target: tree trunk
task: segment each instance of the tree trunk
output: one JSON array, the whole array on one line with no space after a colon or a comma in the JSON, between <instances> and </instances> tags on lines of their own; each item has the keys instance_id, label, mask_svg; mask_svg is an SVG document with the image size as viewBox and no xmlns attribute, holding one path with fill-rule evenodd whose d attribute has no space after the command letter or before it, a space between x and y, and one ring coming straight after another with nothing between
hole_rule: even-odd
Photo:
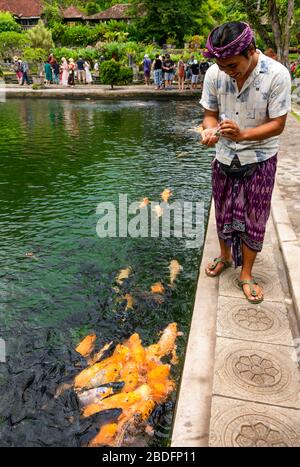
<instances>
[{"instance_id":1,"label":"tree trunk","mask_svg":"<svg viewBox=\"0 0 300 467\"><path fill-rule=\"evenodd\" d=\"M271 24L277 51L279 61L287 67L289 67L289 57L288 59L289 49L290 35L292 23L294 8L294 0L288 0L288 4L286 16L282 20L282 24L280 21L277 7L276 0L268 0L268 9L270 21Z\"/></svg>"}]
</instances>

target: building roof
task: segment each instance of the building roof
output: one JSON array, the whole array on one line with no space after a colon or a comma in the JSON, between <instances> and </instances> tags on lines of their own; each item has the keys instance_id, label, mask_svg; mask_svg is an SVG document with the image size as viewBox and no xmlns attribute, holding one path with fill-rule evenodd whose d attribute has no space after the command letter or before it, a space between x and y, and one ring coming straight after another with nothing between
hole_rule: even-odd
<instances>
[{"instance_id":1,"label":"building roof","mask_svg":"<svg viewBox=\"0 0 300 467\"><path fill-rule=\"evenodd\" d=\"M42 0L0 0L0 11L9 11L12 15L20 17L41 17L43 9Z\"/></svg>"},{"instance_id":2,"label":"building roof","mask_svg":"<svg viewBox=\"0 0 300 467\"><path fill-rule=\"evenodd\" d=\"M76 19L74 18L80 19L84 17L83 13L78 9L74 6L73 5L63 10L62 11L62 15L64 19Z\"/></svg>"},{"instance_id":3,"label":"building roof","mask_svg":"<svg viewBox=\"0 0 300 467\"><path fill-rule=\"evenodd\" d=\"M89 16L85 17L85 19L90 20L100 20L121 19L128 19L133 17L132 13L130 13L130 7L133 5L129 4L116 4L110 8L99 13Z\"/></svg>"}]
</instances>

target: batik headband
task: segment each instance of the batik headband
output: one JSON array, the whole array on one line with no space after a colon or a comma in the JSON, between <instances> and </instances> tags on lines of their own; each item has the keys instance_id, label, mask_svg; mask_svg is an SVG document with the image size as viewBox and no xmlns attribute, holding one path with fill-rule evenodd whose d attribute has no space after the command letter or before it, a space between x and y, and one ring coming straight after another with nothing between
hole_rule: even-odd
<instances>
[{"instance_id":1,"label":"batik headband","mask_svg":"<svg viewBox=\"0 0 300 467\"><path fill-rule=\"evenodd\" d=\"M206 44L207 51L202 52L203 56L207 58L221 58L221 59L240 54L244 50L249 46L253 37L253 32L250 27L247 23L242 23L246 26L240 35L235 39L231 42L222 47L217 47L213 46L212 42L212 38L213 34L218 28L216 28L210 33L208 38Z\"/></svg>"}]
</instances>

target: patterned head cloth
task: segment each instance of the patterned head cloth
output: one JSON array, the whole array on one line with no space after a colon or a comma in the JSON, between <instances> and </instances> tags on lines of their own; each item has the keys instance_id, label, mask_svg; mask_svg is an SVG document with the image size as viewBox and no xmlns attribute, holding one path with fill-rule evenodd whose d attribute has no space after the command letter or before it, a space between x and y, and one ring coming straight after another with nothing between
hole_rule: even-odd
<instances>
[{"instance_id":1,"label":"patterned head cloth","mask_svg":"<svg viewBox=\"0 0 300 467\"><path fill-rule=\"evenodd\" d=\"M240 54L241 52L249 46L253 37L253 32L250 27L247 23L243 23L245 27L241 34L235 39L231 42L227 44L222 47L217 47L213 46L212 42L212 38L213 34L218 28L216 28L210 33L208 38L206 44L207 51L202 53L205 57L210 58L221 58L221 59Z\"/></svg>"}]
</instances>

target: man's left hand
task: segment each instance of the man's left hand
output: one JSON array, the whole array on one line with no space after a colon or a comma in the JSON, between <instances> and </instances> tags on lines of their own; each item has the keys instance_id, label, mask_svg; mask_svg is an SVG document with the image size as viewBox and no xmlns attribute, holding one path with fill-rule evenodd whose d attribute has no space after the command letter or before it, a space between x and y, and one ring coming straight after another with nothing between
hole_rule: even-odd
<instances>
[{"instance_id":1,"label":"man's left hand","mask_svg":"<svg viewBox=\"0 0 300 467\"><path fill-rule=\"evenodd\" d=\"M242 131L235 121L229 120L223 120L219 125L219 132L221 136L236 142L242 141L243 138Z\"/></svg>"}]
</instances>

